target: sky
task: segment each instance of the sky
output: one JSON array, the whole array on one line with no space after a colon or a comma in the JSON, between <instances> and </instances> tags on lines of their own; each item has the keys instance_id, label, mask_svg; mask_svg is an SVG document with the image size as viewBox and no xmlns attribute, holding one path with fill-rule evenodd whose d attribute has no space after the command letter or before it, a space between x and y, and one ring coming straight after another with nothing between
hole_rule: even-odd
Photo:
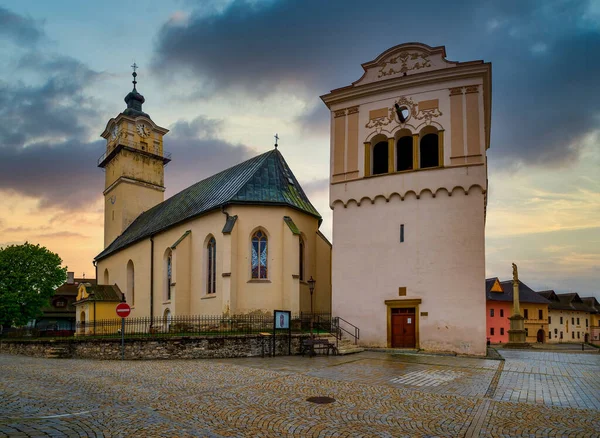
<instances>
[{"instance_id":1,"label":"sky","mask_svg":"<svg viewBox=\"0 0 600 438\"><path fill-rule=\"evenodd\" d=\"M447 59L454 61L484 60L492 63L492 117L486 237L486 276L511 279L511 262L518 263L521 280L536 290L551 289L600 297L600 88L597 83L600 66L600 1L506 1L480 0L419 2L331 0L169 0L80 2L76 1L0 0L0 149L0 245L38 243L61 255L64 264L78 276L94 277L93 259L103 248L103 174L96 164L106 145L100 135L109 119L125 109L124 97L131 89L131 63L139 64L138 89L146 98L144 109L156 123L169 129L164 146L174 157L165 169L166 197L214 173L272 148L277 132L281 151L323 219L322 232L331 238L331 212L328 201L329 143L329 112L318 96L359 79L362 65L396 44L413 41L446 48Z\"/></svg>"}]
</instances>

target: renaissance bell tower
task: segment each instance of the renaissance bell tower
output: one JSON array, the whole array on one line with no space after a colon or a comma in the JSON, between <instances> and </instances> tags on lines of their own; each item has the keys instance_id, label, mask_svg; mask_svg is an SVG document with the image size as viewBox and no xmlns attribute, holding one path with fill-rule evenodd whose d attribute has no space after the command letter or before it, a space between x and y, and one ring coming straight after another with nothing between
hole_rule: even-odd
<instances>
[{"instance_id":1,"label":"renaissance bell tower","mask_svg":"<svg viewBox=\"0 0 600 438\"><path fill-rule=\"evenodd\" d=\"M105 172L105 188L103 193L105 198L104 247L109 245L143 212L162 202L164 198L164 167L170 160L170 154L165 153L163 147L163 136L169 131L155 124L147 113L142 111L142 105L146 99L136 90L137 65L133 63L133 90L125 96L126 109L115 118L110 119L101 135L106 141L106 151L98 160L98 167L103 168Z\"/></svg>"},{"instance_id":2,"label":"renaissance bell tower","mask_svg":"<svg viewBox=\"0 0 600 438\"><path fill-rule=\"evenodd\" d=\"M330 205L333 211L332 294L333 312L360 327L360 343L370 346L448 351L473 355L486 355L485 252L485 225L487 194L487 151L490 145L491 99L491 64L483 61L454 62L446 59L445 48L416 43L407 43L390 48L363 65L364 75L351 84L321 97L331 113L330 174Z\"/></svg>"}]
</instances>

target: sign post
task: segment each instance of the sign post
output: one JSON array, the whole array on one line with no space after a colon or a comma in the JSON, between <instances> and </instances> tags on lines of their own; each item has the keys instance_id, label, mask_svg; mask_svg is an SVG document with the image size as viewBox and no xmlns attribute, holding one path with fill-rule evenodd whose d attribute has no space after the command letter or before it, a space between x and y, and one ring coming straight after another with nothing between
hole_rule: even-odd
<instances>
[{"instance_id":1,"label":"sign post","mask_svg":"<svg viewBox=\"0 0 600 438\"><path fill-rule=\"evenodd\" d=\"M291 355L291 311L275 310L274 313L273 341L273 357L275 354L275 338L276 330L280 330L282 329L288 331L288 354Z\"/></svg>"},{"instance_id":2,"label":"sign post","mask_svg":"<svg viewBox=\"0 0 600 438\"><path fill-rule=\"evenodd\" d=\"M122 318L121 331L121 360L124 360L124 342L125 322L125 318L130 315L131 308L127 303L123 302L117 305L116 310L117 315Z\"/></svg>"}]
</instances>

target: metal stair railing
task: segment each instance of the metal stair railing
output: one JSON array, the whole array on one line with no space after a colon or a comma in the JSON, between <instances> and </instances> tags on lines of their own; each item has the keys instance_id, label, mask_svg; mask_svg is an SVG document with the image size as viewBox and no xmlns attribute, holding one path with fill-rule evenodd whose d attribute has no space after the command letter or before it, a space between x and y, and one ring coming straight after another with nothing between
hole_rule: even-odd
<instances>
[{"instance_id":1,"label":"metal stair railing","mask_svg":"<svg viewBox=\"0 0 600 438\"><path fill-rule=\"evenodd\" d=\"M336 331L339 332L339 339L341 339L344 333L348 334L350 337L354 338L354 344L356 345L360 336L360 329L356 326L344 319L340 317L334 317L332 321L333 325L336 327ZM343 327L341 323L342 323L347 327Z\"/></svg>"}]
</instances>

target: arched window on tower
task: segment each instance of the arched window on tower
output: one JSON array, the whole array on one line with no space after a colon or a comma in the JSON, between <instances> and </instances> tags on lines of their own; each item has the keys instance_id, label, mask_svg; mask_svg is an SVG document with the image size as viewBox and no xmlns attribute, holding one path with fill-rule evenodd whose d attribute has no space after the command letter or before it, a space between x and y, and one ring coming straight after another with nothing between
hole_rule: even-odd
<instances>
[{"instance_id":1,"label":"arched window on tower","mask_svg":"<svg viewBox=\"0 0 600 438\"><path fill-rule=\"evenodd\" d=\"M388 141L378 141L373 148L373 169L372 174L374 175L388 173Z\"/></svg>"},{"instance_id":2,"label":"arched window on tower","mask_svg":"<svg viewBox=\"0 0 600 438\"><path fill-rule=\"evenodd\" d=\"M439 141L437 133L427 133L421 136L420 143L420 168L430 168L439 166Z\"/></svg>"},{"instance_id":3,"label":"arched window on tower","mask_svg":"<svg viewBox=\"0 0 600 438\"><path fill-rule=\"evenodd\" d=\"M397 162L396 169L398 171L404 171L413 169L413 141L412 136L406 136L406 135L397 140L396 151Z\"/></svg>"},{"instance_id":4,"label":"arched window on tower","mask_svg":"<svg viewBox=\"0 0 600 438\"><path fill-rule=\"evenodd\" d=\"M216 293L216 242L215 237L211 236L207 244L207 294L212 294Z\"/></svg>"},{"instance_id":5,"label":"arched window on tower","mask_svg":"<svg viewBox=\"0 0 600 438\"><path fill-rule=\"evenodd\" d=\"M268 240L266 234L260 230L253 233L252 240L252 279L267 279L268 272L267 267Z\"/></svg>"},{"instance_id":6,"label":"arched window on tower","mask_svg":"<svg viewBox=\"0 0 600 438\"><path fill-rule=\"evenodd\" d=\"M305 255L305 245L304 241L302 237L300 237L299 242L299 279L300 281L304 281L304 267L305 263L304 259Z\"/></svg>"},{"instance_id":7,"label":"arched window on tower","mask_svg":"<svg viewBox=\"0 0 600 438\"><path fill-rule=\"evenodd\" d=\"M127 296L129 300L129 305L134 306L135 304L135 278L134 265L132 261L133 260L129 260L127 266Z\"/></svg>"}]
</instances>

